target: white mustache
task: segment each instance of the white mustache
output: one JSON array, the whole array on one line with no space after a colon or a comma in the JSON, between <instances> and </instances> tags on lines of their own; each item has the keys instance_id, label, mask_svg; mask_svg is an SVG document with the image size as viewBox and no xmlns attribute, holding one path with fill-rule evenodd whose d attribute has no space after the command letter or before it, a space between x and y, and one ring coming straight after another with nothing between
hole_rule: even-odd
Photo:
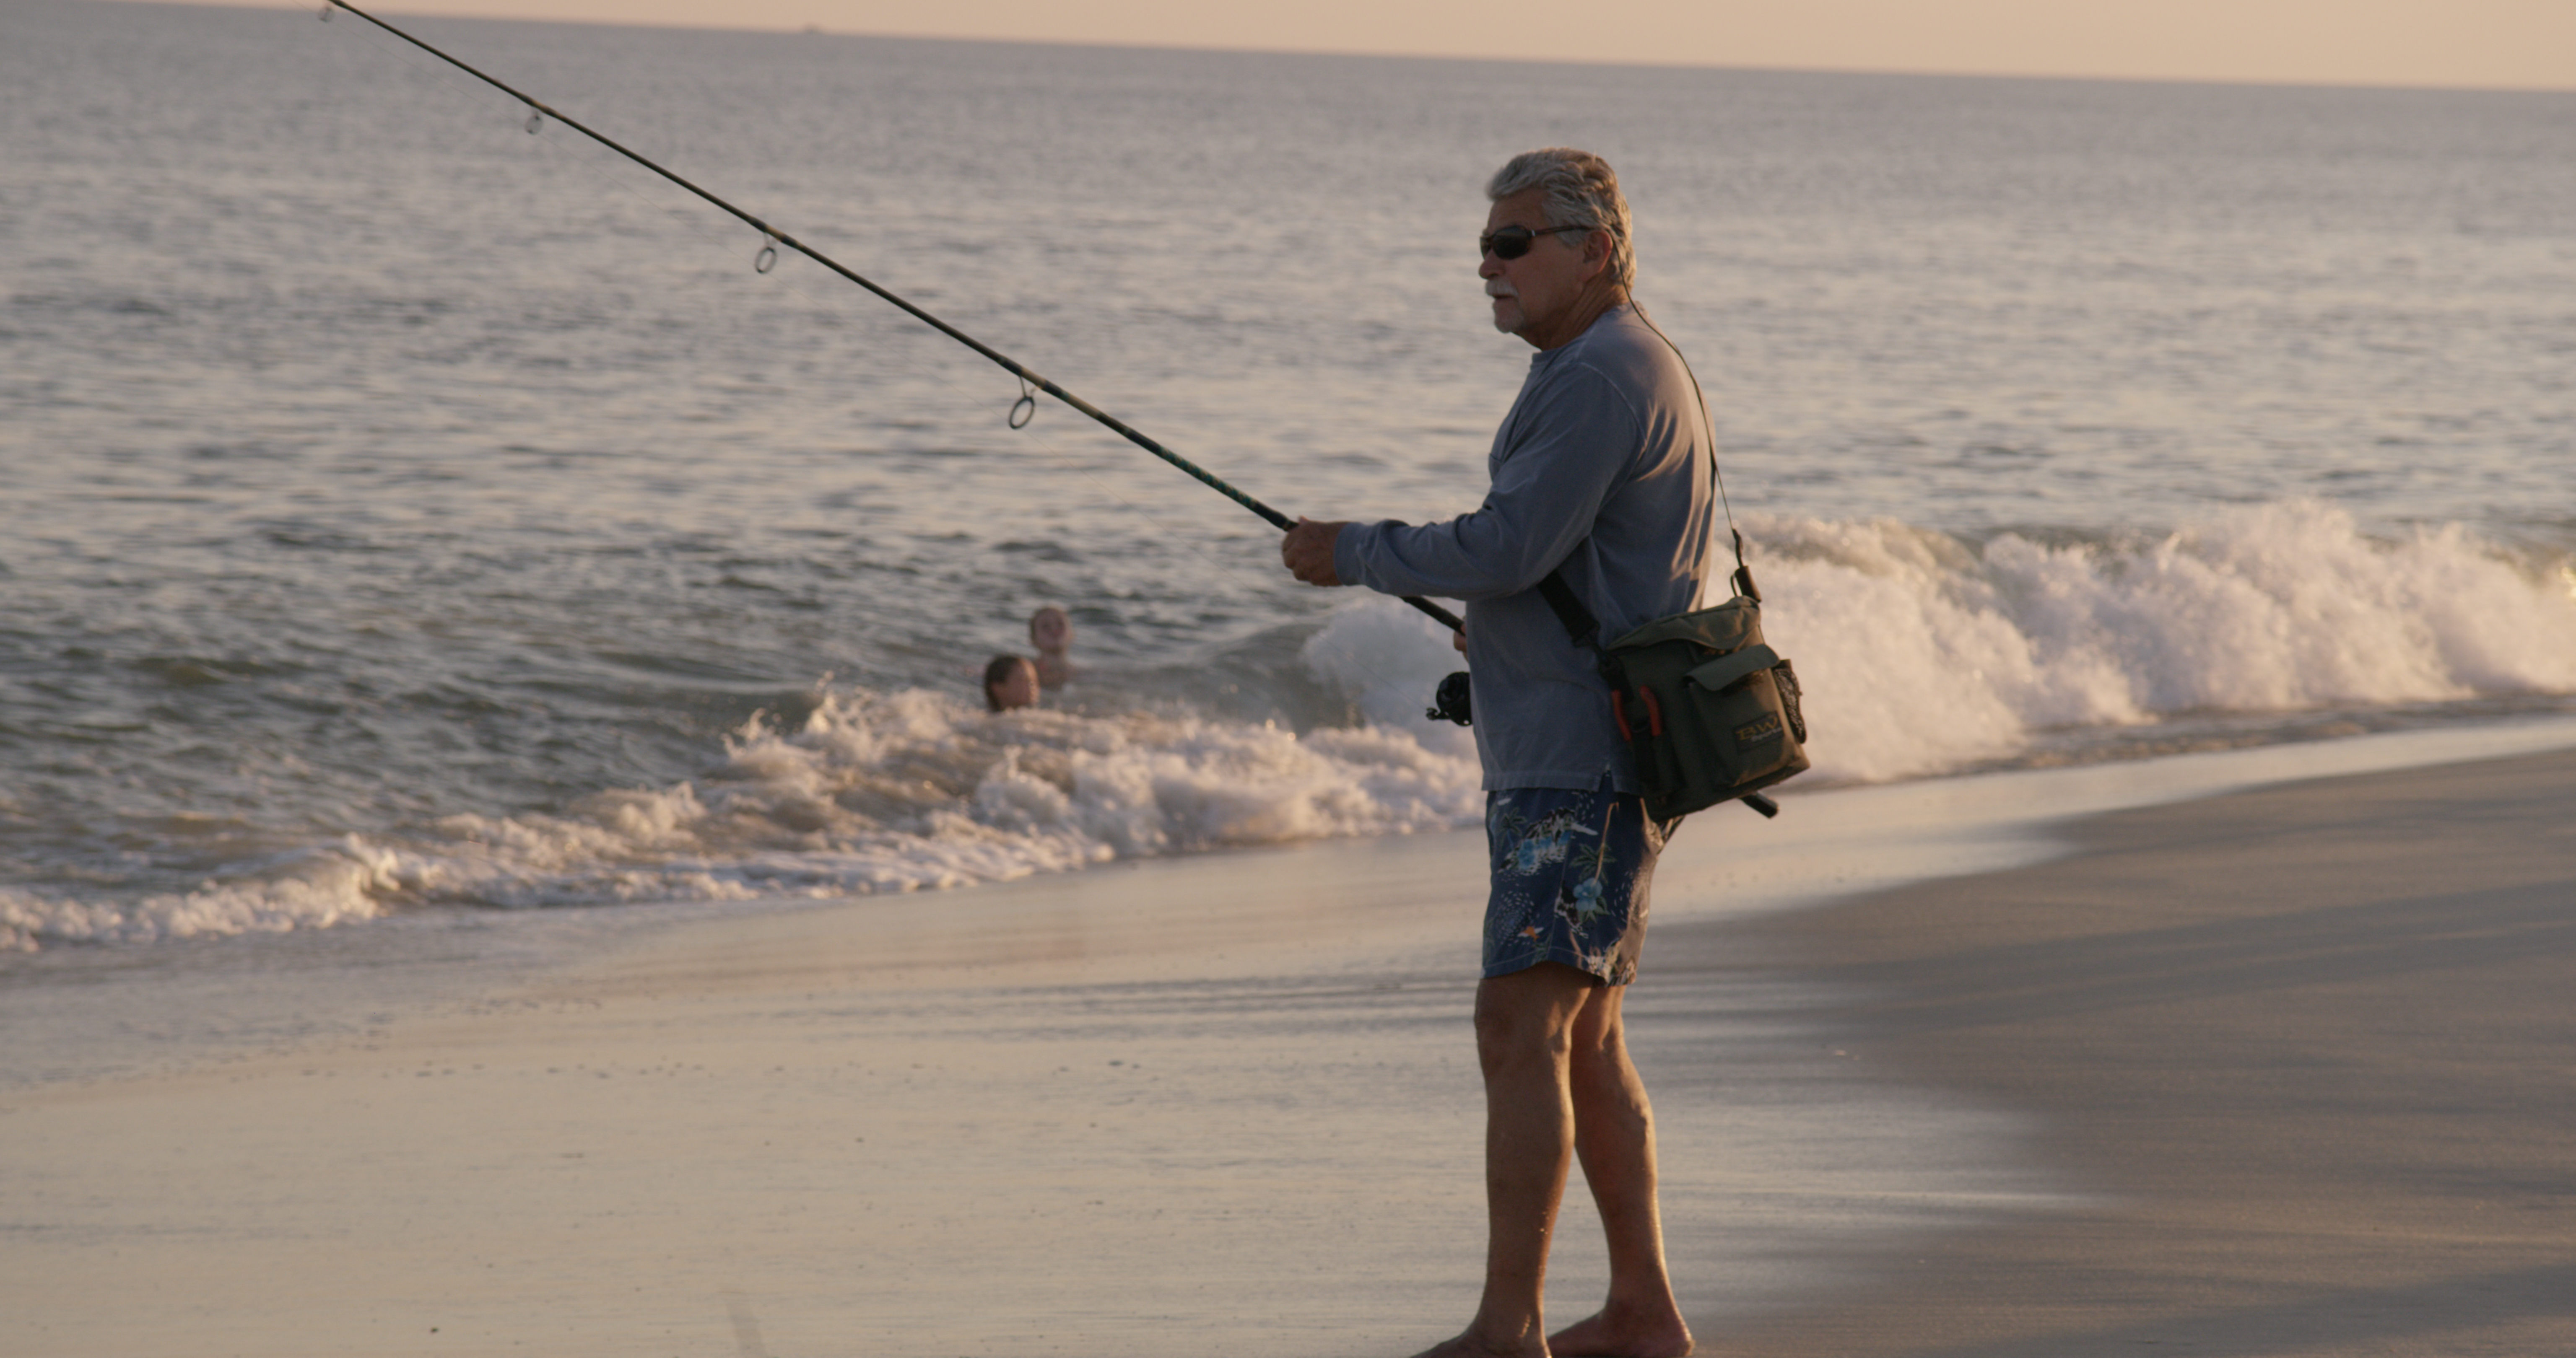
<instances>
[{"instance_id":1,"label":"white mustache","mask_svg":"<svg viewBox=\"0 0 2576 1358\"><path fill-rule=\"evenodd\" d=\"M1517 299L1517 290L1501 280L1489 280L1484 289L1487 296L1492 299Z\"/></svg>"}]
</instances>

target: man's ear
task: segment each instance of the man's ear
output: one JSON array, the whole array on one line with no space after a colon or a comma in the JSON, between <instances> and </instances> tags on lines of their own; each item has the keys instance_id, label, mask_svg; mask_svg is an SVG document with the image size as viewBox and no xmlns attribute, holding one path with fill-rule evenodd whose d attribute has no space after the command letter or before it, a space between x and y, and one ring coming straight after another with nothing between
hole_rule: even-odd
<instances>
[{"instance_id":1,"label":"man's ear","mask_svg":"<svg viewBox=\"0 0 2576 1358\"><path fill-rule=\"evenodd\" d=\"M1585 281L1589 281L1605 271L1612 253L1612 234L1603 230L1588 231L1583 237L1582 254Z\"/></svg>"}]
</instances>

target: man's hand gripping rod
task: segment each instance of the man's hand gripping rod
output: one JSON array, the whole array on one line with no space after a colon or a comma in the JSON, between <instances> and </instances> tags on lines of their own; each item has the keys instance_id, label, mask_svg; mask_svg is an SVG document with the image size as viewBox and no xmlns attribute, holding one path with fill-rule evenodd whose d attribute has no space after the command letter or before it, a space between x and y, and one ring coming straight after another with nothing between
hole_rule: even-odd
<instances>
[{"instance_id":1,"label":"man's hand gripping rod","mask_svg":"<svg viewBox=\"0 0 2576 1358\"><path fill-rule=\"evenodd\" d=\"M666 179L762 233L769 245L792 249L968 347L1030 386L1050 395L1229 498L1284 532L1294 521L1071 392L773 226L531 96L343 0L326 0L325 18L331 8L346 11L520 101L537 114L555 120ZM1461 618L1421 597L1406 596L1403 601L1455 631L1464 631Z\"/></svg>"}]
</instances>

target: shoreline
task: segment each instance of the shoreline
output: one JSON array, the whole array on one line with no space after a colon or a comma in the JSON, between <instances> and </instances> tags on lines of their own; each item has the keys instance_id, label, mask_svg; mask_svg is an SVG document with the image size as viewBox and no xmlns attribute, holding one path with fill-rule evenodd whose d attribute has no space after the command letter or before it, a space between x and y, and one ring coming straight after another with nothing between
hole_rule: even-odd
<instances>
[{"instance_id":1,"label":"shoreline","mask_svg":"<svg viewBox=\"0 0 2576 1358\"><path fill-rule=\"evenodd\" d=\"M1473 990L1475 841L1454 835L1101 871L962 893L687 924L457 1011L394 1021L359 1038L144 1078L51 1086L0 1098L15 1155L0 1173L19 1304L0 1309L0 1348L58 1353L433 1353L527 1345L558 1353L732 1353L737 1301L777 1352L1366 1354L1409 1343L1472 1307L1480 1251L1479 1099L1466 1019ZM1938 1206L1917 1188L1804 1173L1802 1137L1816 1083L1802 1078L1757 1107L1690 1118L1693 1170L1674 1182L1815 1239L1895 1227ZM1731 990L1735 1013L1672 1013L1659 1029L1695 1048L1774 1053L1781 1019L1813 1004L1793 981L1753 979ZM1882 1106L1867 1079L1830 1088L1844 1106L1893 1114L1943 1144L1978 1141L1978 1129ZM139 1276L155 1286L106 1306L100 1278ZM1573 1287L1598 1267L1570 1257L1559 1273ZM1778 1267L1750 1252L1733 1272Z\"/></svg>"},{"instance_id":2,"label":"shoreline","mask_svg":"<svg viewBox=\"0 0 2576 1358\"><path fill-rule=\"evenodd\" d=\"M983 893L1037 890L1099 874L1215 871L1259 874L1263 862L1310 863L1314 854L1346 854L1359 864L1408 853L1393 846L1481 836L1474 827L1390 837L1316 840L1139 859L944 890L843 898L646 904L529 910L435 909L324 928L122 945L55 944L36 954L0 953L0 1027L19 1038L0 1053L0 1095L59 1083L153 1077L222 1062L362 1038L390 1021L431 1016L649 942L672 929L903 901L971 901ZM1799 909L1911 882L2036 862L2063 850L2053 826L2081 815L2211 796L2269 783L2472 760L2576 746L2576 717L2540 717L2031 770L2008 770L1814 791L1780 789L1787 815L1765 824L1732 807L1702 813L1667 853L1658 874L1658 919Z\"/></svg>"},{"instance_id":3,"label":"shoreline","mask_svg":"<svg viewBox=\"0 0 2576 1358\"><path fill-rule=\"evenodd\" d=\"M1467 832L1135 862L999 885L610 929L605 951L343 1033L165 1072L0 1090L15 1157L0 1173L20 1300L0 1311L0 1347L62 1353L431 1353L526 1344L561 1353L735 1353L737 1302L779 1352L1374 1354L1418 1350L1472 1309L1481 1242L1480 1107L1468 1028L1481 841ZM2050 1098L1907 1040L1906 989L1931 962L1885 952L1906 937L1945 957L1946 925L1850 926L2030 880L2090 883L2116 912L2139 878L2100 870L2109 833L2157 843L2299 830L2300 808L2341 805L2337 788L2441 787L2437 829L2475 832L2486 763L2170 798L2272 780L2261 752L1805 796L1778 823L1721 815L1685 830L1667 862L1632 1038L1664 1125L1666 1218L1687 1309L1712 1352L2061 1355L2089 1280L2070 1256L2030 1271L2055 1291L1997 1303L2064 1322L2041 1341L1977 1328L1978 1262L2021 1238L2065 1242L2158 1189L2108 1177ZM1581 1313L1602 1280L1588 1201L1569 1191L1551 1294L1560 1318ZM1988 922L1997 950L2076 946L2027 914ZM2307 756L2381 768L2421 749L2400 742ZM2525 757L2552 789L2576 782L2576 752ZM151 1276L151 1295L107 1297L102 1277ZM1949 1305L1951 1329L1915 1324L1913 1312ZM2427 860L2460 866L2437 836Z\"/></svg>"}]
</instances>

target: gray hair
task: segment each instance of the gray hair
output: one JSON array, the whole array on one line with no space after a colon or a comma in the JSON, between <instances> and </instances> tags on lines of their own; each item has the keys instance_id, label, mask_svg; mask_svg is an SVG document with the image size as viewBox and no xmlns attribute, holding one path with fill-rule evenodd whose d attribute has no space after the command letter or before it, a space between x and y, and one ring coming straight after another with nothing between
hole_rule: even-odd
<instances>
[{"instance_id":1,"label":"gray hair","mask_svg":"<svg viewBox=\"0 0 2576 1358\"><path fill-rule=\"evenodd\" d=\"M1485 192L1494 202L1533 189L1543 190L1546 224L1608 233L1610 243L1608 278L1623 290L1632 287L1635 271L1630 214L1611 165L1595 154L1571 148L1557 147L1524 152L1512 158L1490 179Z\"/></svg>"}]
</instances>

